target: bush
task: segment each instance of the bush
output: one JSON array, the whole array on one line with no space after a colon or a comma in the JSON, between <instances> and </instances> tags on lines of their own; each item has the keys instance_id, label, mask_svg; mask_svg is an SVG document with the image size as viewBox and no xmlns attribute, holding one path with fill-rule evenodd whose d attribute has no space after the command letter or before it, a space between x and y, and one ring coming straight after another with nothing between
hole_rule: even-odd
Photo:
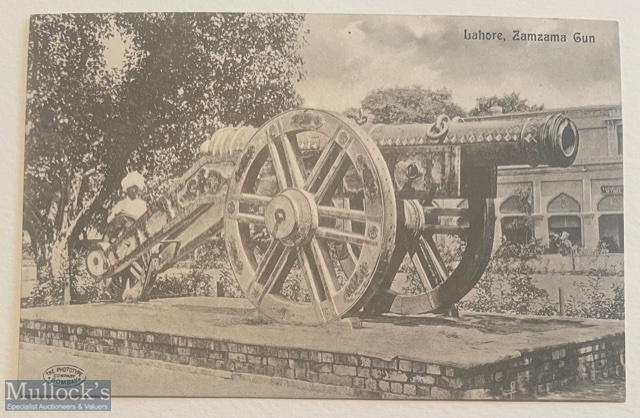
<instances>
[{"instance_id":1,"label":"bush","mask_svg":"<svg viewBox=\"0 0 640 418\"><path fill-rule=\"evenodd\" d=\"M502 243L493 256L483 276L469 297L461 301L459 306L461 309L481 312L504 313L523 315L555 315L559 312L556 304L552 303L549 294L543 289L537 288L531 276L534 270L527 264L532 260L539 259L544 250L544 248L539 241L532 240L527 244L516 244L506 241Z\"/></svg>"},{"instance_id":2,"label":"bush","mask_svg":"<svg viewBox=\"0 0 640 418\"><path fill-rule=\"evenodd\" d=\"M52 274L48 271L43 271L38 274L38 281L31 293L30 297L28 298L26 306L29 307L45 306L58 305L62 305L63 301L63 280L54 278Z\"/></svg>"},{"instance_id":3,"label":"bush","mask_svg":"<svg viewBox=\"0 0 640 418\"><path fill-rule=\"evenodd\" d=\"M201 269L191 269L187 274L167 275L161 275L157 277L155 285L151 291L150 298L165 297L205 296L215 296L215 290L211 285L211 277Z\"/></svg>"},{"instance_id":4,"label":"bush","mask_svg":"<svg viewBox=\"0 0 640 418\"><path fill-rule=\"evenodd\" d=\"M194 252L191 258L191 264L194 268L201 269L220 269L228 266L227 257L223 235L222 233L218 233L209 240L200 245Z\"/></svg>"},{"instance_id":5,"label":"bush","mask_svg":"<svg viewBox=\"0 0 640 418\"><path fill-rule=\"evenodd\" d=\"M545 249L538 241L532 241L526 245L520 245L504 241L491 260L485 273L470 296L460 302L460 308L472 311L515 314L522 315L541 315L552 316L559 315L559 307L545 290L538 288L530 275L535 272L533 266L526 264L533 260L538 260ZM603 282L601 277L608 275L609 271L592 269L588 271L589 279L585 282L574 281L574 285L579 289L579 296L572 295L565 305L565 315L573 317L608 319L624 319L624 285L613 285L613 298L607 296L602 290Z\"/></svg>"},{"instance_id":6,"label":"bush","mask_svg":"<svg viewBox=\"0 0 640 418\"><path fill-rule=\"evenodd\" d=\"M105 286L103 281L96 282L86 271L85 264L85 253L79 250L75 250L70 253L70 262L71 287L70 291L72 300L77 303L90 303L105 300L113 299L113 296ZM39 267L38 280L30 296L27 301L26 307L62 305L64 297L64 286L62 277L54 278L51 272L45 269Z\"/></svg>"},{"instance_id":7,"label":"bush","mask_svg":"<svg viewBox=\"0 0 640 418\"><path fill-rule=\"evenodd\" d=\"M451 271L455 268L460 260L465 249L466 243L465 241L456 236L443 242L437 240L436 243L438 250L447 268ZM409 257L405 257L398 270L399 273L405 273L407 278L405 283L402 288L403 294L419 294L424 292L424 287L416 269Z\"/></svg>"},{"instance_id":8,"label":"bush","mask_svg":"<svg viewBox=\"0 0 640 418\"><path fill-rule=\"evenodd\" d=\"M223 283L224 297L237 298L244 298L244 295L232 272L227 268L222 268L220 271L221 275L220 279Z\"/></svg>"},{"instance_id":9,"label":"bush","mask_svg":"<svg viewBox=\"0 0 640 418\"><path fill-rule=\"evenodd\" d=\"M550 232L549 237L549 247L548 252L556 254L567 255L573 255L578 249L576 245L575 247L569 238L569 234L565 232L561 234L557 234L553 232Z\"/></svg>"},{"instance_id":10,"label":"bush","mask_svg":"<svg viewBox=\"0 0 640 418\"><path fill-rule=\"evenodd\" d=\"M565 306L565 315L575 317L603 319L625 319L624 302L624 285L614 284L613 289L614 294L613 298L607 297L602 290L602 280L600 276L590 276L587 282L574 282L574 284L579 290L581 298L576 298L575 294L570 297Z\"/></svg>"},{"instance_id":11,"label":"bush","mask_svg":"<svg viewBox=\"0 0 640 418\"><path fill-rule=\"evenodd\" d=\"M110 288L106 287L104 280L96 280L87 273L85 264L86 256L86 251L73 251L71 255L71 296L73 301L78 303L94 303L100 301L116 299Z\"/></svg>"}]
</instances>

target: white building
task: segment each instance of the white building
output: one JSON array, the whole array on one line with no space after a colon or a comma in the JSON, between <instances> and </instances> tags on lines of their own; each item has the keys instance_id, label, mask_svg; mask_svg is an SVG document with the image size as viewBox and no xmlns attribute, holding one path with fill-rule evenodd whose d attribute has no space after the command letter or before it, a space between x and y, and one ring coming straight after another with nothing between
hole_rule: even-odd
<instances>
[{"instance_id":1,"label":"white building","mask_svg":"<svg viewBox=\"0 0 640 418\"><path fill-rule=\"evenodd\" d=\"M620 106L594 106L589 107L550 110L531 113L531 116L562 113L571 118L579 129L579 152L574 165L569 168L529 167L506 167L499 170L496 206L497 212L496 237L505 236L511 240L523 241L533 236L549 246L549 233L566 234L573 243L587 251L594 251L605 242L610 253L624 252L623 179L623 138L621 110ZM465 120L477 120L519 118L528 115L520 113L471 118Z\"/></svg>"}]
</instances>

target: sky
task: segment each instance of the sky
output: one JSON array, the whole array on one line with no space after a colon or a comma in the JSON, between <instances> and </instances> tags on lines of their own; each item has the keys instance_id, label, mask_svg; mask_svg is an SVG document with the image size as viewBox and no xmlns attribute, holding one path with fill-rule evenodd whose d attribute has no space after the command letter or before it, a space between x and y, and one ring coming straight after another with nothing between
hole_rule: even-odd
<instances>
[{"instance_id":1,"label":"sky","mask_svg":"<svg viewBox=\"0 0 640 418\"><path fill-rule=\"evenodd\" d=\"M531 104L544 104L546 109L621 103L620 67L618 29L616 22L576 20L539 19L365 15L335 15L307 14L304 29L309 31L302 51L307 77L296 86L304 101L304 106L339 111L358 106L367 93L374 89L417 85L434 89L447 88L453 92L453 101L468 110L474 107L477 97L517 92ZM566 34L567 42L561 43L512 41L513 30L529 33ZM463 39L465 29L469 32L486 31L503 33L507 41L472 41ZM575 43L572 36L576 32L595 36L595 43Z\"/></svg>"}]
</instances>

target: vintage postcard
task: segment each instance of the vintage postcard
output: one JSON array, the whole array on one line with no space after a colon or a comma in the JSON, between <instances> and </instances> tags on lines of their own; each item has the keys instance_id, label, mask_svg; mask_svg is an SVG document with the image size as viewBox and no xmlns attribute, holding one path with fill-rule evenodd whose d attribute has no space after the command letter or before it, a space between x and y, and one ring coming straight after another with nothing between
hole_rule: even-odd
<instances>
[{"instance_id":1,"label":"vintage postcard","mask_svg":"<svg viewBox=\"0 0 640 418\"><path fill-rule=\"evenodd\" d=\"M385 15L216 13L118 13L112 14L47 14L31 16L28 48L19 367L19 380L8 383L6 410L36 410L48 398L50 410L109 410L111 396L395 399L578 400L621 402L625 400L625 342L623 132L618 24L608 21Z\"/></svg>"}]
</instances>

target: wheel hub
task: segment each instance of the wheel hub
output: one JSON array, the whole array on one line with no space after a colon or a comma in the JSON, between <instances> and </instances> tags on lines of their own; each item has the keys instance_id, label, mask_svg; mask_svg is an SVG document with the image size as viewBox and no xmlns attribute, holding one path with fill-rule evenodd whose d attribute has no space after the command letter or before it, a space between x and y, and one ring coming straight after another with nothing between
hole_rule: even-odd
<instances>
[{"instance_id":1,"label":"wheel hub","mask_svg":"<svg viewBox=\"0 0 640 418\"><path fill-rule=\"evenodd\" d=\"M273 199L268 205L265 211L265 223L267 231L273 238L278 240L287 246L295 246L309 241L313 234L317 228L318 222L317 206L314 201L313 195L298 189L291 188L285 190Z\"/></svg>"}]
</instances>

